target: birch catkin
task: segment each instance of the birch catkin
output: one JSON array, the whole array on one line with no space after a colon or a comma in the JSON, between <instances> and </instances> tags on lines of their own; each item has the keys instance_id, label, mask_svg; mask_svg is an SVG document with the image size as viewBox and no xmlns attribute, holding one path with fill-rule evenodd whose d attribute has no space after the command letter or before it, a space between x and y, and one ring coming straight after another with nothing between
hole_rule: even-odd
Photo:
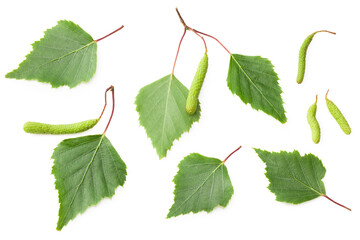
<instances>
[{"instance_id":1,"label":"birch catkin","mask_svg":"<svg viewBox=\"0 0 360 240\"><path fill-rule=\"evenodd\" d=\"M203 57L199 63L198 67L191 85L188 95L186 103L186 110L188 114L193 115L196 111L198 103L198 99L206 74L208 67L208 56L206 51Z\"/></svg>"},{"instance_id":2,"label":"birch catkin","mask_svg":"<svg viewBox=\"0 0 360 240\"><path fill-rule=\"evenodd\" d=\"M328 90L325 97L326 99L326 103L329 111L334 118L337 122L340 127L344 133L348 135L351 133L351 129L347 121L337 106L330 100L327 97L329 90Z\"/></svg>"},{"instance_id":3,"label":"birch catkin","mask_svg":"<svg viewBox=\"0 0 360 240\"><path fill-rule=\"evenodd\" d=\"M317 94L316 96L316 100L314 104L309 107L307 114L307 119L309 126L310 126L312 135L312 139L315 144L319 143L320 139L321 132L320 131L320 127L318 122L316 118L317 104Z\"/></svg>"},{"instance_id":4,"label":"birch catkin","mask_svg":"<svg viewBox=\"0 0 360 240\"><path fill-rule=\"evenodd\" d=\"M307 36L300 48L299 52L298 69L297 80L296 80L298 84L301 84L303 82L305 71L306 64L306 60L307 50L312 40L315 35L316 34L320 32L325 32L333 34L337 34L336 33L325 30L320 30L322 31L317 31Z\"/></svg>"},{"instance_id":5,"label":"birch catkin","mask_svg":"<svg viewBox=\"0 0 360 240\"><path fill-rule=\"evenodd\" d=\"M70 134L82 132L90 129L96 125L99 120L100 119L90 119L92 120L88 120L80 122L69 124L56 124L58 125L35 122L26 122L23 127L24 131L28 133L37 134Z\"/></svg>"}]
</instances>

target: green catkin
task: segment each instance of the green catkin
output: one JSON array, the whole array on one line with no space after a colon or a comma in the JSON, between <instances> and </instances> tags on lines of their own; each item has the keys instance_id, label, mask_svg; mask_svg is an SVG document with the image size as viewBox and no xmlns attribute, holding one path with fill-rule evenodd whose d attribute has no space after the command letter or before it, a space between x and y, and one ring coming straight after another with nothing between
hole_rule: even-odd
<instances>
[{"instance_id":1,"label":"green catkin","mask_svg":"<svg viewBox=\"0 0 360 240\"><path fill-rule=\"evenodd\" d=\"M315 144L319 143L320 139L321 132L320 131L320 127L318 122L316 118L317 104L317 94L315 103L310 106L307 113L307 120L309 125L311 129L312 137L312 139Z\"/></svg>"},{"instance_id":2,"label":"green catkin","mask_svg":"<svg viewBox=\"0 0 360 240\"><path fill-rule=\"evenodd\" d=\"M297 80L296 80L298 84L301 84L303 81L304 75L305 73L306 57L308 47L310 44L316 32L315 32L311 34L306 38L301 46L299 53L298 69Z\"/></svg>"},{"instance_id":3,"label":"green catkin","mask_svg":"<svg viewBox=\"0 0 360 240\"><path fill-rule=\"evenodd\" d=\"M327 32L332 34L336 34L335 33L324 30L320 30L322 31L317 31L309 35L304 41L299 51L298 71L297 78L297 83L300 84L303 82L305 71L306 62L306 58L307 50L315 34L319 32Z\"/></svg>"},{"instance_id":4,"label":"green catkin","mask_svg":"<svg viewBox=\"0 0 360 240\"><path fill-rule=\"evenodd\" d=\"M202 86L205 78L208 67L208 56L206 51L203 57L199 63L198 67L191 85L188 95L186 103L186 110L188 114L192 115L196 112L198 103L198 99L200 92Z\"/></svg>"},{"instance_id":5,"label":"green catkin","mask_svg":"<svg viewBox=\"0 0 360 240\"><path fill-rule=\"evenodd\" d=\"M334 118L337 122L340 127L344 133L348 135L351 133L351 129L347 121L337 106L330 100L327 97L329 90L328 90L325 97L327 106L329 111Z\"/></svg>"},{"instance_id":6,"label":"green catkin","mask_svg":"<svg viewBox=\"0 0 360 240\"><path fill-rule=\"evenodd\" d=\"M35 122L26 122L23 127L24 131L28 133L37 134L70 134L82 132L90 129L96 125L99 120L100 119L90 119L92 120L88 120L80 122L69 124L60 124L56 125L43 123Z\"/></svg>"}]
</instances>

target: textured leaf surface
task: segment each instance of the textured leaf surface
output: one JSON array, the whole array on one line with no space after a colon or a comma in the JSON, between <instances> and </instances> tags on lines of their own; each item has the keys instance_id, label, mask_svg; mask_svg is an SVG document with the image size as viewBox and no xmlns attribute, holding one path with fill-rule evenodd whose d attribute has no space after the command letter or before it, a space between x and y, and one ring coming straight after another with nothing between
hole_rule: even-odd
<instances>
[{"instance_id":1,"label":"textured leaf surface","mask_svg":"<svg viewBox=\"0 0 360 240\"><path fill-rule=\"evenodd\" d=\"M282 91L278 83L279 78L273 68L273 66L269 60L258 56L247 56L236 54L231 54L230 58L230 62L227 80L228 86L232 93L238 95L243 102L247 104L249 103L254 109L263 111L283 123L285 123L287 120L283 106L283 101L281 97Z\"/></svg>"},{"instance_id":2,"label":"textured leaf surface","mask_svg":"<svg viewBox=\"0 0 360 240\"><path fill-rule=\"evenodd\" d=\"M300 156L299 152L295 151L291 153L283 151L279 153L273 152L272 153L258 149L255 149L258 155L266 165L266 176L270 182L268 189L276 195L276 200L283 202L286 202L296 204L311 200L318 197L326 194L324 184L321 179L324 177L326 171L320 159L312 154L307 154L304 156Z\"/></svg>"},{"instance_id":3,"label":"textured leaf surface","mask_svg":"<svg viewBox=\"0 0 360 240\"><path fill-rule=\"evenodd\" d=\"M210 212L217 206L225 207L230 200L234 192L226 166L219 159L206 157L196 153L192 153L183 159L178 166L179 170L173 181L175 184L174 196L175 194L174 203L168 213L167 218L174 217L182 214L186 214L191 212L196 213L200 211Z\"/></svg>"},{"instance_id":4,"label":"textured leaf surface","mask_svg":"<svg viewBox=\"0 0 360 240\"><path fill-rule=\"evenodd\" d=\"M52 28L47 30L43 38L33 43L33 50L27 55L25 60L20 64L18 68L7 74L5 78L11 78L31 80L36 80L49 83L54 87L66 85L70 87L74 87L82 82L86 82L90 80L96 71L96 59L97 45L90 35L77 25L70 21L60 20L57 25Z\"/></svg>"},{"instance_id":5,"label":"textured leaf surface","mask_svg":"<svg viewBox=\"0 0 360 240\"><path fill-rule=\"evenodd\" d=\"M84 212L89 206L97 204L103 198L113 196L116 188L120 185L123 186L126 179L126 166L108 139L105 135L93 135L83 137L68 139L61 142L54 151L52 157L54 161L52 172L56 178L55 185L59 193L59 199L60 205L59 214L59 218L57 226L57 230L61 230L65 225L79 213Z\"/></svg>"},{"instance_id":6,"label":"textured leaf surface","mask_svg":"<svg viewBox=\"0 0 360 240\"><path fill-rule=\"evenodd\" d=\"M200 106L194 115L187 114L186 109L186 101L188 94L188 90L174 75L168 75L142 88L136 98L137 111L139 112L139 120L141 125L145 128L146 132L158 154L160 159L166 156L167 152L171 147L174 140L179 138L185 132L189 131L193 123L199 120L200 116Z\"/></svg>"}]
</instances>

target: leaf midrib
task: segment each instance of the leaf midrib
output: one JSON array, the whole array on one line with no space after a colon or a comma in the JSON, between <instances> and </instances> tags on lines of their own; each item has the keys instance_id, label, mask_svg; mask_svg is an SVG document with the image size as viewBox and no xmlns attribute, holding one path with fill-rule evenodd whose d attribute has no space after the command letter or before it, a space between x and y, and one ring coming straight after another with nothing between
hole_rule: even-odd
<instances>
[{"instance_id":1,"label":"leaf midrib","mask_svg":"<svg viewBox=\"0 0 360 240\"><path fill-rule=\"evenodd\" d=\"M282 115L277 111L275 107L267 98L263 93L252 80L250 77L245 71L240 64L236 59L233 54L230 54L233 59L237 65L238 65L240 69L249 81L261 95L271 106L277 114L280 119L284 119L280 116Z\"/></svg>"},{"instance_id":2,"label":"leaf midrib","mask_svg":"<svg viewBox=\"0 0 360 240\"><path fill-rule=\"evenodd\" d=\"M206 182L220 167L224 165L224 164L222 161L209 175L199 186L199 187L196 188L194 192L187 197L174 211L171 212L175 213L192 197L199 189L203 187L203 186Z\"/></svg>"},{"instance_id":3,"label":"leaf midrib","mask_svg":"<svg viewBox=\"0 0 360 240\"><path fill-rule=\"evenodd\" d=\"M310 186L303 182L299 180L294 176L291 174L286 174L291 177L298 182L302 184L306 187L313 191L321 196L322 194L323 196L323 194L319 192Z\"/></svg>"},{"instance_id":4,"label":"leaf midrib","mask_svg":"<svg viewBox=\"0 0 360 240\"><path fill-rule=\"evenodd\" d=\"M172 79L174 75L172 73L170 76L168 89L167 94L165 108L163 123L163 126L161 136L161 150L162 152L164 148L163 143L164 145L164 136L165 128L165 124L168 108L168 104L170 92L172 81ZM166 153L165 151L165 155L166 157Z\"/></svg>"},{"instance_id":5,"label":"leaf midrib","mask_svg":"<svg viewBox=\"0 0 360 240\"><path fill-rule=\"evenodd\" d=\"M64 216L59 224L59 226L62 226L69 212L70 208L71 208L76 196L78 192L80 187L84 181L85 177L86 176L89 169L92 164L99 149L105 135L102 135L91 159L89 163L86 168L82 178L76 189L72 199Z\"/></svg>"},{"instance_id":6,"label":"leaf midrib","mask_svg":"<svg viewBox=\"0 0 360 240\"><path fill-rule=\"evenodd\" d=\"M91 45L95 43L95 41L93 41L83 46L68 53L60 57L53 59L50 61L44 64L43 65L59 60L68 56L79 51L80 51L85 48L90 46Z\"/></svg>"},{"instance_id":7,"label":"leaf midrib","mask_svg":"<svg viewBox=\"0 0 360 240\"><path fill-rule=\"evenodd\" d=\"M66 54L62 56L52 59L51 60L36 67L29 68L27 71L22 71L22 73L30 72L31 71L35 69L39 69L44 66L53 62L58 61L64 58L80 51L85 48L86 48L95 43L97 42L93 41L85 45Z\"/></svg>"},{"instance_id":8,"label":"leaf midrib","mask_svg":"<svg viewBox=\"0 0 360 240\"><path fill-rule=\"evenodd\" d=\"M289 171L286 171L287 176L288 176L293 179L299 183L303 185L314 192L318 194L320 195L318 196L322 196L324 194L322 193L321 193L316 190L310 186L296 178L293 174L289 173ZM274 161L276 166L279 168L282 168L276 163L278 162Z\"/></svg>"}]
</instances>

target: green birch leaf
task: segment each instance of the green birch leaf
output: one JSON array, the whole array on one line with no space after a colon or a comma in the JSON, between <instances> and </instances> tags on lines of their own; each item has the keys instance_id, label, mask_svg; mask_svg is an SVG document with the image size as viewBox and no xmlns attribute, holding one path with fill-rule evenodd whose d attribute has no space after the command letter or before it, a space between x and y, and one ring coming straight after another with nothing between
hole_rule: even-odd
<instances>
[{"instance_id":1,"label":"green birch leaf","mask_svg":"<svg viewBox=\"0 0 360 240\"><path fill-rule=\"evenodd\" d=\"M10 78L32 80L37 80L41 82L51 83L52 87L57 87L66 85L71 88L83 82L88 82L92 77L96 71L97 53L97 44L90 35L77 25L70 21L61 20L53 28L46 30L43 38L33 43L33 50L27 55L25 60L21 63L18 68L6 74L5 78Z\"/></svg>"},{"instance_id":2,"label":"green birch leaf","mask_svg":"<svg viewBox=\"0 0 360 240\"><path fill-rule=\"evenodd\" d=\"M91 135L82 137L63 140L54 151L52 157L54 161L52 172L56 178L55 186L58 191L60 207L59 212L59 217L57 225L57 230L61 230L70 220L75 218L77 214L84 212L90 205L96 205L102 199L106 197L110 198L114 195L116 187L124 185L126 178L126 166L113 146L105 135Z\"/></svg>"},{"instance_id":3,"label":"green birch leaf","mask_svg":"<svg viewBox=\"0 0 360 240\"><path fill-rule=\"evenodd\" d=\"M299 152L295 151L291 153L282 151L280 153L272 152L272 153L258 149L255 149L258 155L266 165L266 177L270 180L269 190L275 194L277 201L298 204L314 199L320 196L326 196L325 188L322 179L325 175L326 170L320 159L312 154L307 154L304 156L300 156Z\"/></svg>"},{"instance_id":4,"label":"green birch leaf","mask_svg":"<svg viewBox=\"0 0 360 240\"><path fill-rule=\"evenodd\" d=\"M170 209L167 218L175 217L181 214L186 214L191 212L196 213L202 211L211 212L215 207L219 206L226 207L234 192L227 169L223 162L218 159L206 157L196 153L192 153L183 159L178 166L179 170L173 181L175 183L174 198L174 203Z\"/></svg>"},{"instance_id":5,"label":"green birch leaf","mask_svg":"<svg viewBox=\"0 0 360 240\"><path fill-rule=\"evenodd\" d=\"M250 103L251 107L257 110L261 110L267 114L272 116L282 123L285 123L287 120L283 106L283 101L281 97L282 91L278 83L279 79L276 72L273 70L273 66L269 60L258 56L247 56L236 54L231 54L230 58L230 62L227 80L228 86L231 92L239 96L242 101L246 104Z\"/></svg>"},{"instance_id":6,"label":"green birch leaf","mask_svg":"<svg viewBox=\"0 0 360 240\"><path fill-rule=\"evenodd\" d=\"M175 139L179 139L183 133L189 131L193 123L199 120L200 116L200 106L193 116L186 113L186 101L189 90L173 75L168 75L142 88L137 95L135 103L137 105L136 109L139 114L139 122L145 129L148 137L151 139L153 147L155 148L160 159L166 156L167 152L171 147Z\"/></svg>"}]
</instances>

